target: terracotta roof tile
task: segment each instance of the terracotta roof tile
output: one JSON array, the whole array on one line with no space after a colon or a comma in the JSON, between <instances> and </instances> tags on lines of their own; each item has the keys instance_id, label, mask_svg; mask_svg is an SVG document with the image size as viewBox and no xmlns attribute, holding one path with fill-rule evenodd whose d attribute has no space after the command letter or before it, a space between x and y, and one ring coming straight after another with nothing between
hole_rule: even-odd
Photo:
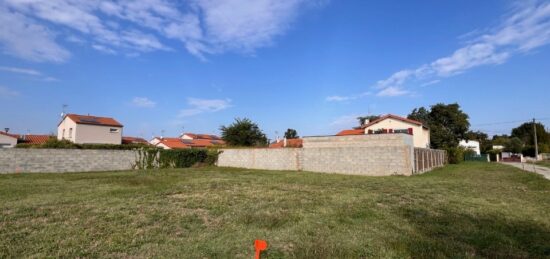
<instances>
[{"instance_id":1,"label":"terracotta roof tile","mask_svg":"<svg viewBox=\"0 0 550 259\"><path fill-rule=\"evenodd\" d=\"M365 130L363 129L352 129L348 130L343 130L336 134L336 136L340 136L357 135L363 135L365 134Z\"/></svg>"},{"instance_id":2,"label":"terracotta roof tile","mask_svg":"<svg viewBox=\"0 0 550 259\"><path fill-rule=\"evenodd\" d=\"M123 136L122 139L122 144L137 144L135 143L144 144L148 144L148 141L142 138L136 137Z\"/></svg>"},{"instance_id":3,"label":"terracotta roof tile","mask_svg":"<svg viewBox=\"0 0 550 259\"><path fill-rule=\"evenodd\" d=\"M106 117L102 117L86 115L71 114L67 114L64 119L68 117L76 123L79 124L86 124L93 125L108 126L119 127L123 127L123 125L114 119L112 118Z\"/></svg>"},{"instance_id":4,"label":"terracotta roof tile","mask_svg":"<svg viewBox=\"0 0 550 259\"><path fill-rule=\"evenodd\" d=\"M55 136L49 135L36 135L29 134L25 135L21 135L20 134L19 139L22 143L33 144L43 144L51 138L56 138Z\"/></svg>"}]
</instances>

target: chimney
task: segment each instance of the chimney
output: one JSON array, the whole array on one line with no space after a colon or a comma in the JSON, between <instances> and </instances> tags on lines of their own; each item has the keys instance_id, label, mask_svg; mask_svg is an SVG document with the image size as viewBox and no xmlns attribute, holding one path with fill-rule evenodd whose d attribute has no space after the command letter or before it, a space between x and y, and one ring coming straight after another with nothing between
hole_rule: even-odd
<instances>
[{"instance_id":1,"label":"chimney","mask_svg":"<svg viewBox=\"0 0 550 259\"><path fill-rule=\"evenodd\" d=\"M286 136L283 140L284 142L283 147L287 147L287 140Z\"/></svg>"},{"instance_id":2,"label":"chimney","mask_svg":"<svg viewBox=\"0 0 550 259\"><path fill-rule=\"evenodd\" d=\"M8 133L10 129L11 128L6 128L8 127L4 128L5 129L5 133Z\"/></svg>"}]
</instances>

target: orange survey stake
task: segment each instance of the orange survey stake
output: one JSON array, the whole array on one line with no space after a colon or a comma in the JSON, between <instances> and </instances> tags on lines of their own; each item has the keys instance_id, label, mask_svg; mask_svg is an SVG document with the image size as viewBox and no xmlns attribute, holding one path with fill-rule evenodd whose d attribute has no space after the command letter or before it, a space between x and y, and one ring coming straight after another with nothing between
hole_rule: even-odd
<instances>
[{"instance_id":1,"label":"orange survey stake","mask_svg":"<svg viewBox=\"0 0 550 259\"><path fill-rule=\"evenodd\" d=\"M266 250L268 246L266 241L264 240L255 240L254 244L255 248L255 259L260 259L260 257L261 251L262 251Z\"/></svg>"}]
</instances>

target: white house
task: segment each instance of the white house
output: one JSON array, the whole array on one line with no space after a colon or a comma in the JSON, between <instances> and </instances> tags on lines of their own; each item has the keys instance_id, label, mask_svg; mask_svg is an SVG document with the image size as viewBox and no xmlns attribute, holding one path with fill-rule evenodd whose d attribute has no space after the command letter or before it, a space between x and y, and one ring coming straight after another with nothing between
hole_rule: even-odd
<instances>
[{"instance_id":1,"label":"white house","mask_svg":"<svg viewBox=\"0 0 550 259\"><path fill-rule=\"evenodd\" d=\"M459 146L475 151L476 154L478 155L482 154L480 152L480 144L478 141L470 140L462 140L459 142Z\"/></svg>"},{"instance_id":2,"label":"white house","mask_svg":"<svg viewBox=\"0 0 550 259\"><path fill-rule=\"evenodd\" d=\"M65 139L80 144L121 144L122 140L122 133L123 125L114 119L107 117L102 117L86 115L66 114L58 125L58 133L57 138L60 140Z\"/></svg>"},{"instance_id":3,"label":"white house","mask_svg":"<svg viewBox=\"0 0 550 259\"><path fill-rule=\"evenodd\" d=\"M18 136L16 135L10 134L6 132L0 131L0 148L10 148L15 147L18 141Z\"/></svg>"},{"instance_id":4,"label":"white house","mask_svg":"<svg viewBox=\"0 0 550 259\"><path fill-rule=\"evenodd\" d=\"M380 134L403 133L413 135L413 143L414 147L423 148L430 148L430 129L418 121L391 114L389 114L372 121L367 121L359 128L348 130L344 130L337 134L338 136L368 134Z\"/></svg>"}]
</instances>

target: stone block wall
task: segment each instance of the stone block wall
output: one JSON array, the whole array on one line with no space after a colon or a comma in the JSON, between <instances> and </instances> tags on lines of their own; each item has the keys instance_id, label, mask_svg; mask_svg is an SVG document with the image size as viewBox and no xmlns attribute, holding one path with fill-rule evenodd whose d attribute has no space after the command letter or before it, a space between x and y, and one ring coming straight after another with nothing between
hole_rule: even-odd
<instances>
[{"instance_id":1,"label":"stone block wall","mask_svg":"<svg viewBox=\"0 0 550 259\"><path fill-rule=\"evenodd\" d=\"M224 149L218 160L218 166L237 167L255 169L280 170L299 170L317 172L366 175L412 175L414 168L413 140L411 136L406 134L382 134L378 135L336 136L310 137L304 138L303 148L255 149Z\"/></svg>"},{"instance_id":2,"label":"stone block wall","mask_svg":"<svg viewBox=\"0 0 550 259\"><path fill-rule=\"evenodd\" d=\"M300 158L302 150L299 148L286 148L270 149L264 148L262 149L223 149L218 159L218 166L229 167L233 167L255 169L278 170L299 170L300 166Z\"/></svg>"},{"instance_id":3,"label":"stone block wall","mask_svg":"<svg viewBox=\"0 0 550 259\"><path fill-rule=\"evenodd\" d=\"M137 151L127 150L90 150L68 149L23 149L14 148L10 149L0 149L0 173L36 172L45 173L100 171L127 170L131 169L136 160Z\"/></svg>"}]
</instances>

